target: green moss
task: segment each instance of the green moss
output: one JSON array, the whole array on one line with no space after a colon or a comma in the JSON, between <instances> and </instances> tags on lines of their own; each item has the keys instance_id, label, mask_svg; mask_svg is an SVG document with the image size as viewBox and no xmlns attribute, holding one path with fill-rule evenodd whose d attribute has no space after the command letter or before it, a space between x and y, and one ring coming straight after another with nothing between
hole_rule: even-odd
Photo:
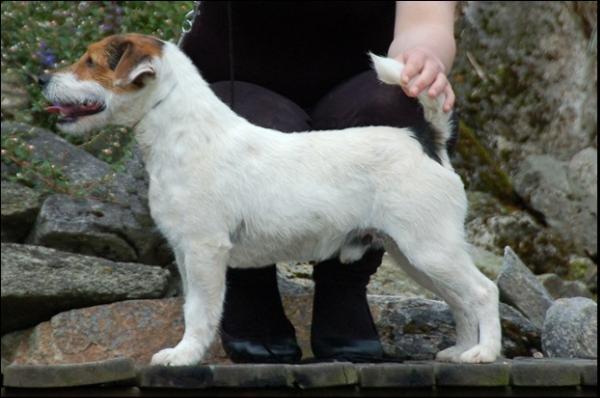
<instances>
[{"instance_id":1,"label":"green moss","mask_svg":"<svg viewBox=\"0 0 600 398\"><path fill-rule=\"evenodd\" d=\"M509 177L500 167L497 162L479 140L476 135L473 129L469 127L462 121L459 122L459 130L460 138L457 145L457 151L462 159L464 168L470 170L475 177L467 182L468 188L472 190L476 190L490 193L504 202L508 204L518 205L519 201L515 193Z\"/></svg>"},{"instance_id":2,"label":"green moss","mask_svg":"<svg viewBox=\"0 0 600 398\"><path fill-rule=\"evenodd\" d=\"M572 280L584 280L589 267L589 261L585 259L581 258L577 258L572 260L569 264L569 268L567 276L567 279Z\"/></svg>"}]
</instances>

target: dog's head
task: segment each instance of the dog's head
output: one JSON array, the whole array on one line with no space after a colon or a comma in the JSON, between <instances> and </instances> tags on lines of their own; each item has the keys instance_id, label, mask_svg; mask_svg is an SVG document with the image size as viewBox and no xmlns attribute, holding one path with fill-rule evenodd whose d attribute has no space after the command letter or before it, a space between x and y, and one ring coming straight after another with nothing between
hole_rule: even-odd
<instances>
[{"instance_id":1,"label":"dog's head","mask_svg":"<svg viewBox=\"0 0 600 398\"><path fill-rule=\"evenodd\" d=\"M164 43L154 37L137 34L112 35L98 42L91 44L83 55L76 63L61 70L40 77L39 81L43 88L43 94L52 104L46 111L61 114L58 121L60 130L71 132L86 132L103 127L108 124L116 124L131 127L141 119L147 111L160 71L160 64Z\"/></svg>"}]
</instances>

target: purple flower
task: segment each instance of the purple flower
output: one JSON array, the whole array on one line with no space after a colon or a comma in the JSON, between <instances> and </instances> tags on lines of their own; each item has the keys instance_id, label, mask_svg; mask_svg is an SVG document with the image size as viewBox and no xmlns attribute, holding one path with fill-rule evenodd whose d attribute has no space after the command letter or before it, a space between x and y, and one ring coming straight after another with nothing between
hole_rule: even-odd
<instances>
[{"instance_id":1,"label":"purple flower","mask_svg":"<svg viewBox=\"0 0 600 398\"><path fill-rule=\"evenodd\" d=\"M114 27L110 24L104 23L100 25L100 28L103 33L106 32L111 31L113 28Z\"/></svg>"},{"instance_id":2,"label":"purple flower","mask_svg":"<svg viewBox=\"0 0 600 398\"><path fill-rule=\"evenodd\" d=\"M46 68L52 67L57 63L57 58L52 49L47 46L46 42L42 40L39 44L40 51L39 49L36 54L42 64Z\"/></svg>"}]
</instances>

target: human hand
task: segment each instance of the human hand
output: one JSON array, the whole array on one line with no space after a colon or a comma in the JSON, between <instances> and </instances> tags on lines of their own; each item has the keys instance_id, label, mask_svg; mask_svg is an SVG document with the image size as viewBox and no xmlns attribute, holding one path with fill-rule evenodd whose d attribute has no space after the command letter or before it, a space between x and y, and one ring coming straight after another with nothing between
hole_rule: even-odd
<instances>
[{"instance_id":1,"label":"human hand","mask_svg":"<svg viewBox=\"0 0 600 398\"><path fill-rule=\"evenodd\" d=\"M430 97L438 97L441 93L445 94L445 99L443 105L444 112L449 112L453 107L455 100L455 95L451 86L445 74L445 67L441 60L434 54L426 48L422 47L414 47L398 54L394 58L401 62L405 65L401 78L401 86L408 97L415 97L425 90Z\"/></svg>"}]
</instances>

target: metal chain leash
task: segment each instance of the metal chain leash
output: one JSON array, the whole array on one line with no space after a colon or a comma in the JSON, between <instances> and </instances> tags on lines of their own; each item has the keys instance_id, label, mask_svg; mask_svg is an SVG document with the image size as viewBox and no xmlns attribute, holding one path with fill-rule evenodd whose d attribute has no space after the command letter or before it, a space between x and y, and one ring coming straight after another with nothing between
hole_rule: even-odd
<instances>
[{"instance_id":1,"label":"metal chain leash","mask_svg":"<svg viewBox=\"0 0 600 398\"><path fill-rule=\"evenodd\" d=\"M199 13L199 9L201 1L193 1L193 9L186 13L182 26L180 37L177 44L180 48L186 35L186 34L190 32L192 28L195 19Z\"/></svg>"}]
</instances>

